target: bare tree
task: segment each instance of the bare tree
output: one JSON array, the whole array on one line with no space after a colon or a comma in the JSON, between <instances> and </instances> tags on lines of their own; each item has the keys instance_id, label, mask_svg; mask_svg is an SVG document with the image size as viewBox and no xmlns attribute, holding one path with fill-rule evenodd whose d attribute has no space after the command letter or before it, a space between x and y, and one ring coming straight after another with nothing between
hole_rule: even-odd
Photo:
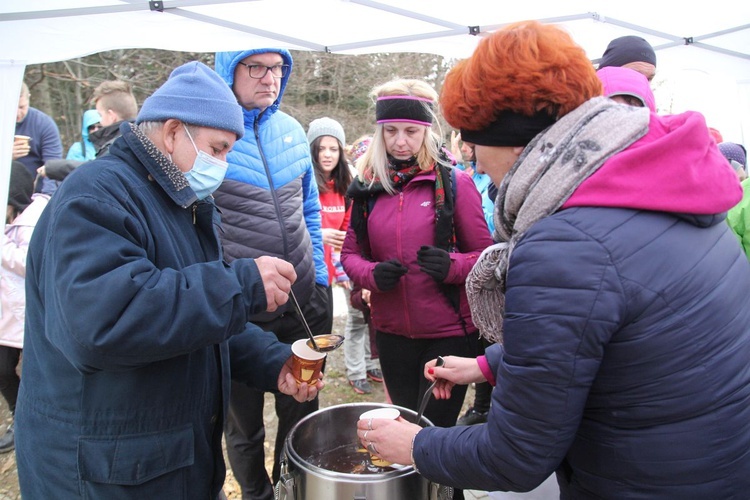
<instances>
[{"instance_id":1,"label":"bare tree","mask_svg":"<svg viewBox=\"0 0 750 500\"><path fill-rule=\"evenodd\" d=\"M354 56L302 51L293 51L294 68L282 102L282 109L294 117L306 128L313 119L323 116L329 116L341 122L348 137L352 140L363 134L371 132L374 126L374 105L369 96L370 89L395 77L421 78L429 82L439 91L451 62L437 55L409 53L374 54ZM81 122L83 111L93 108L90 101L94 88L103 81L117 79L127 81L132 85L139 104L164 82L175 67L192 60L198 60L214 67L214 53L175 52L151 49L123 49L98 53L85 57L60 62L31 65L27 68L25 79L32 93L32 105L51 115L60 128L65 152L75 142L81 140Z\"/></svg>"}]
</instances>

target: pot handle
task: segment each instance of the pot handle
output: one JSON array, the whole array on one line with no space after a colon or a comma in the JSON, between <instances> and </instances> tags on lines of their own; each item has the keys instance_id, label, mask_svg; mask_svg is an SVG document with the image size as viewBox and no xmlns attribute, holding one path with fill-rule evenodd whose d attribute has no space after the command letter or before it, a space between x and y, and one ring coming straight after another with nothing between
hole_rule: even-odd
<instances>
[{"instance_id":1,"label":"pot handle","mask_svg":"<svg viewBox=\"0 0 750 500\"><path fill-rule=\"evenodd\" d=\"M448 486L444 486L436 483L430 482L429 485L429 493L428 495L430 500L452 500L453 496L453 488Z\"/></svg>"},{"instance_id":2,"label":"pot handle","mask_svg":"<svg viewBox=\"0 0 750 500\"><path fill-rule=\"evenodd\" d=\"M279 480L274 488L275 500L295 500L295 494L294 490L295 482L293 475L290 474L288 470L288 464L286 455L284 453L280 459L280 475Z\"/></svg>"}]
</instances>

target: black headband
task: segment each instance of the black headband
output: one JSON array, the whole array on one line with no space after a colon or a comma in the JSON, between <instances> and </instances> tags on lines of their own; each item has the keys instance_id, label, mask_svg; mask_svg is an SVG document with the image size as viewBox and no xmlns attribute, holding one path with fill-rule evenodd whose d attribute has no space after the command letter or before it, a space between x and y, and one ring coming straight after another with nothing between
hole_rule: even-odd
<instances>
[{"instance_id":1,"label":"black headband","mask_svg":"<svg viewBox=\"0 0 750 500\"><path fill-rule=\"evenodd\" d=\"M411 96L383 96L377 98L376 105L376 119L377 123L395 122L410 122L428 126L432 125L433 117L431 110L434 102L430 99Z\"/></svg>"},{"instance_id":2,"label":"black headband","mask_svg":"<svg viewBox=\"0 0 750 500\"><path fill-rule=\"evenodd\" d=\"M508 147L525 147L534 137L556 121L556 118L545 112L540 112L530 116L520 114L507 110L498 114L494 121L481 130L473 130L461 129L461 140L474 144L487 146Z\"/></svg>"}]
</instances>

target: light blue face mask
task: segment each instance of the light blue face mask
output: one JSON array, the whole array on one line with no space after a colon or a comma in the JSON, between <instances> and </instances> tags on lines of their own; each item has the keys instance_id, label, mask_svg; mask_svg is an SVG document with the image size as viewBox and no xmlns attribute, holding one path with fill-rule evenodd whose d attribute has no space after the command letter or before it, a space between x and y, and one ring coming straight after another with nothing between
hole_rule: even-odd
<instances>
[{"instance_id":1,"label":"light blue face mask","mask_svg":"<svg viewBox=\"0 0 750 500\"><path fill-rule=\"evenodd\" d=\"M190 186L196 194L201 201L210 195L219 187L225 176L228 165L228 163L212 156L205 152L197 148L186 126L182 124L197 154L192 169L184 174Z\"/></svg>"}]
</instances>

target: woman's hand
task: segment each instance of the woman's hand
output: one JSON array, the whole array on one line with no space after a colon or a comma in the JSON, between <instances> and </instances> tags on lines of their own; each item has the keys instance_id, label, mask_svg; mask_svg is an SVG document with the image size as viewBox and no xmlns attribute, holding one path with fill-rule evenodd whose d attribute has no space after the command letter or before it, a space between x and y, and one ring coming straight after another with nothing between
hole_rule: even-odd
<instances>
[{"instance_id":1,"label":"woman's hand","mask_svg":"<svg viewBox=\"0 0 750 500\"><path fill-rule=\"evenodd\" d=\"M357 435L364 447L381 458L395 464L412 465L411 447L414 437L422 428L421 426L411 423L400 417L396 420L388 419L360 419L357 424Z\"/></svg>"},{"instance_id":2,"label":"woman's hand","mask_svg":"<svg viewBox=\"0 0 750 500\"><path fill-rule=\"evenodd\" d=\"M454 356L444 356L444 363L442 367L436 366L436 360L432 360L426 363L424 369L424 375L430 382L438 380L433 390L433 394L436 399L449 399L450 397L452 388L457 384L464 385L471 383L479 383L487 381L479 368L476 358L466 358Z\"/></svg>"}]
</instances>

